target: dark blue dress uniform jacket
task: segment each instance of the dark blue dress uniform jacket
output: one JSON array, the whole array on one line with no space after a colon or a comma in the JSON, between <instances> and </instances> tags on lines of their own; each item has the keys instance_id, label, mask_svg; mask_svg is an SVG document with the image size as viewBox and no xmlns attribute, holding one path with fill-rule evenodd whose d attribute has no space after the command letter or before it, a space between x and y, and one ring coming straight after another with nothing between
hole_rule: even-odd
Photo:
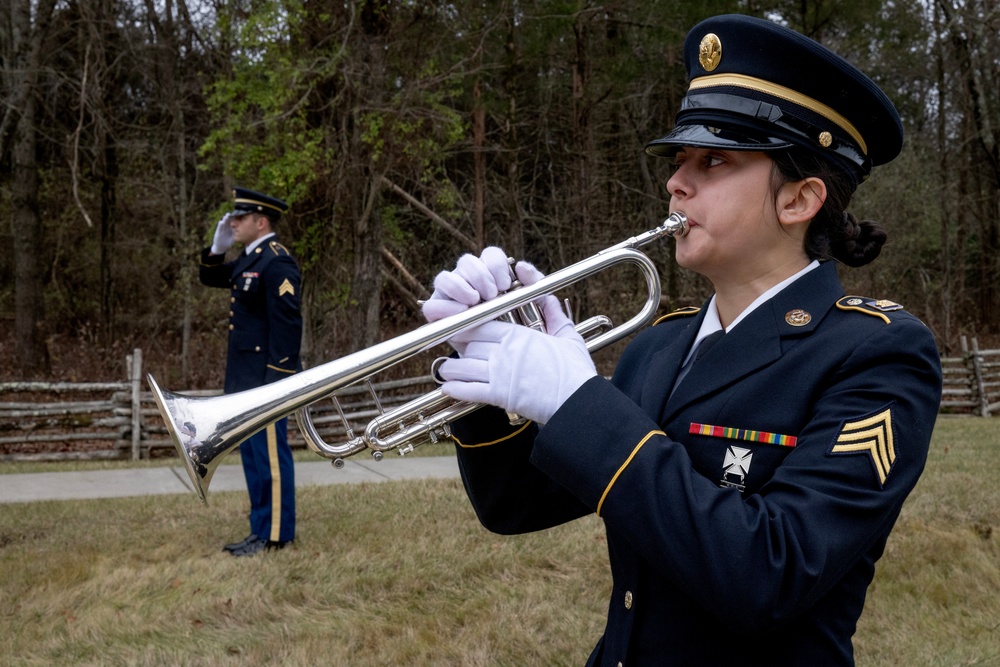
<instances>
[{"instance_id":1,"label":"dark blue dress uniform jacket","mask_svg":"<svg viewBox=\"0 0 1000 667\"><path fill-rule=\"evenodd\" d=\"M461 472L470 499L483 525L498 533L518 533L546 528L596 511L605 521L613 582L605 634L589 659L592 665L804 666L853 664L852 636L877 562L903 503L922 471L941 396L940 358L931 332L908 312L866 299L845 297L832 262L811 271L751 313L712 347L670 395L674 381L704 317L695 311L670 317L638 334L625 351L611 381L596 376L580 388L540 431L533 423L515 430L500 411L488 407L453 425Z\"/></svg>"},{"instance_id":2,"label":"dark blue dress uniform jacket","mask_svg":"<svg viewBox=\"0 0 1000 667\"><path fill-rule=\"evenodd\" d=\"M202 251L199 279L207 286L231 289L230 325L224 393L234 393L275 381L301 370L299 355L302 335L300 274L297 264L286 248L272 236L249 254L241 253L237 259L227 263L224 255L212 256L208 248Z\"/></svg>"}]
</instances>

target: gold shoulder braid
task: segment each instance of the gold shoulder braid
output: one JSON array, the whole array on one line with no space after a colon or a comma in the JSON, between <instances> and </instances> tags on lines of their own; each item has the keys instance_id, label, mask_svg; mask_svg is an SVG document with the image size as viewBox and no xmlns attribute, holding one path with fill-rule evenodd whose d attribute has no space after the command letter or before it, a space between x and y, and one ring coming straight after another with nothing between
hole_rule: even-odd
<instances>
[{"instance_id":1,"label":"gold shoulder braid","mask_svg":"<svg viewBox=\"0 0 1000 667\"><path fill-rule=\"evenodd\" d=\"M890 300L874 299L856 296L846 296L837 301L836 306L840 310L861 312L882 319L887 325L892 321L884 314L886 313L903 309L903 306Z\"/></svg>"},{"instance_id":2,"label":"gold shoulder braid","mask_svg":"<svg viewBox=\"0 0 1000 667\"><path fill-rule=\"evenodd\" d=\"M276 241L271 241L268 246L275 255L290 255L290 254L286 247Z\"/></svg>"},{"instance_id":3,"label":"gold shoulder braid","mask_svg":"<svg viewBox=\"0 0 1000 667\"><path fill-rule=\"evenodd\" d=\"M684 307L673 311L657 319L652 325L652 327L668 319L680 316L687 316L694 315L700 312L700 307Z\"/></svg>"}]
</instances>

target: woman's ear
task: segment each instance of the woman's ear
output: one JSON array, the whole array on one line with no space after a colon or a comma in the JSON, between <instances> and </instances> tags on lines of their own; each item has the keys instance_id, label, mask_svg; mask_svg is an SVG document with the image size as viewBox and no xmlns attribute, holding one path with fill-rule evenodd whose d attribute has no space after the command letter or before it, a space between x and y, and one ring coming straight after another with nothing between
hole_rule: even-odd
<instances>
[{"instance_id":1,"label":"woman's ear","mask_svg":"<svg viewBox=\"0 0 1000 667\"><path fill-rule=\"evenodd\" d=\"M827 197L827 190L825 182L821 179L814 177L809 177L802 180L783 184L778 194L777 209L778 219L781 224L789 225L810 221L821 209Z\"/></svg>"}]
</instances>

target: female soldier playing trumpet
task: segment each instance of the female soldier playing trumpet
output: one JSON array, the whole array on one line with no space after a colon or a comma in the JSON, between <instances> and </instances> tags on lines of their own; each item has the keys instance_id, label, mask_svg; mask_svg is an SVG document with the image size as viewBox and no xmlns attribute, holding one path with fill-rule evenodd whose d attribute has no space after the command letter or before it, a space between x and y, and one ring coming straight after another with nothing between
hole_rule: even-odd
<instances>
[{"instance_id":1,"label":"female soldier playing trumpet","mask_svg":"<svg viewBox=\"0 0 1000 667\"><path fill-rule=\"evenodd\" d=\"M805 37L767 21L741 16L719 16L695 26L684 43L690 86L670 134L647 145L646 152L673 160L670 210L686 213L690 229L676 241L676 262L710 279L716 293L702 308L674 312L636 336L624 353L611 380L599 376L578 334L552 295L541 300L547 332L500 322L485 323L452 339L459 356L440 365L444 393L460 399L487 403L534 420L512 427L503 410L484 409L454 425L460 468L469 497L484 526L503 534L538 530L595 512L605 521L613 580L606 630L589 659L592 665L852 665L852 635L887 537L923 467L942 391L939 357L931 331L895 303L845 295L835 265L863 266L876 258L886 237L877 223L860 222L845 210L851 196L873 167L892 160L902 148L902 128L894 106L871 80L843 59ZM432 321L490 298L510 285L503 251L488 248L481 257L464 256L455 271L439 274L424 313ZM517 276L529 285L541 275L529 265L519 264Z\"/></svg>"}]
</instances>

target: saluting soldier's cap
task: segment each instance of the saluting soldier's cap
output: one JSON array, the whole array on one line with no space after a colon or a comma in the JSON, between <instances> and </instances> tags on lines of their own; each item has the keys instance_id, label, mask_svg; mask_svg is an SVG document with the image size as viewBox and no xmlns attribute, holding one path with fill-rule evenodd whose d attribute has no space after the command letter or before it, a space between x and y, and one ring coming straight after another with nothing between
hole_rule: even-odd
<instances>
[{"instance_id":1,"label":"saluting soldier's cap","mask_svg":"<svg viewBox=\"0 0 1000 667\"><path fill-rule=\"evenodd\" d=\"M258 213L266 215L273 221L277 221L283 212L288 209L287 203L282 200L244 188L237 187L233 188L234 208L232 215L237 216L252 213Z\"/></svg>"},{"instance_id":2,"label":"saluting soldier's cap","mask_svg":"<svg viewBox=\"0 0 1000 667\"><path fill-rule=\"evenodd\" d=\"M870 78L840 56L811 39L770 21L743 15L722 15L702 21L689 32L684 43L684 58L690 86L676 116L674 131L646 145L647 154L670 157L682 146L740 150L769 151L801 146L852 174L858 184L866 178L872 167L894 160L902 148L903 130L899 115L889 98Z\"/></svg>"}]
</instances>

